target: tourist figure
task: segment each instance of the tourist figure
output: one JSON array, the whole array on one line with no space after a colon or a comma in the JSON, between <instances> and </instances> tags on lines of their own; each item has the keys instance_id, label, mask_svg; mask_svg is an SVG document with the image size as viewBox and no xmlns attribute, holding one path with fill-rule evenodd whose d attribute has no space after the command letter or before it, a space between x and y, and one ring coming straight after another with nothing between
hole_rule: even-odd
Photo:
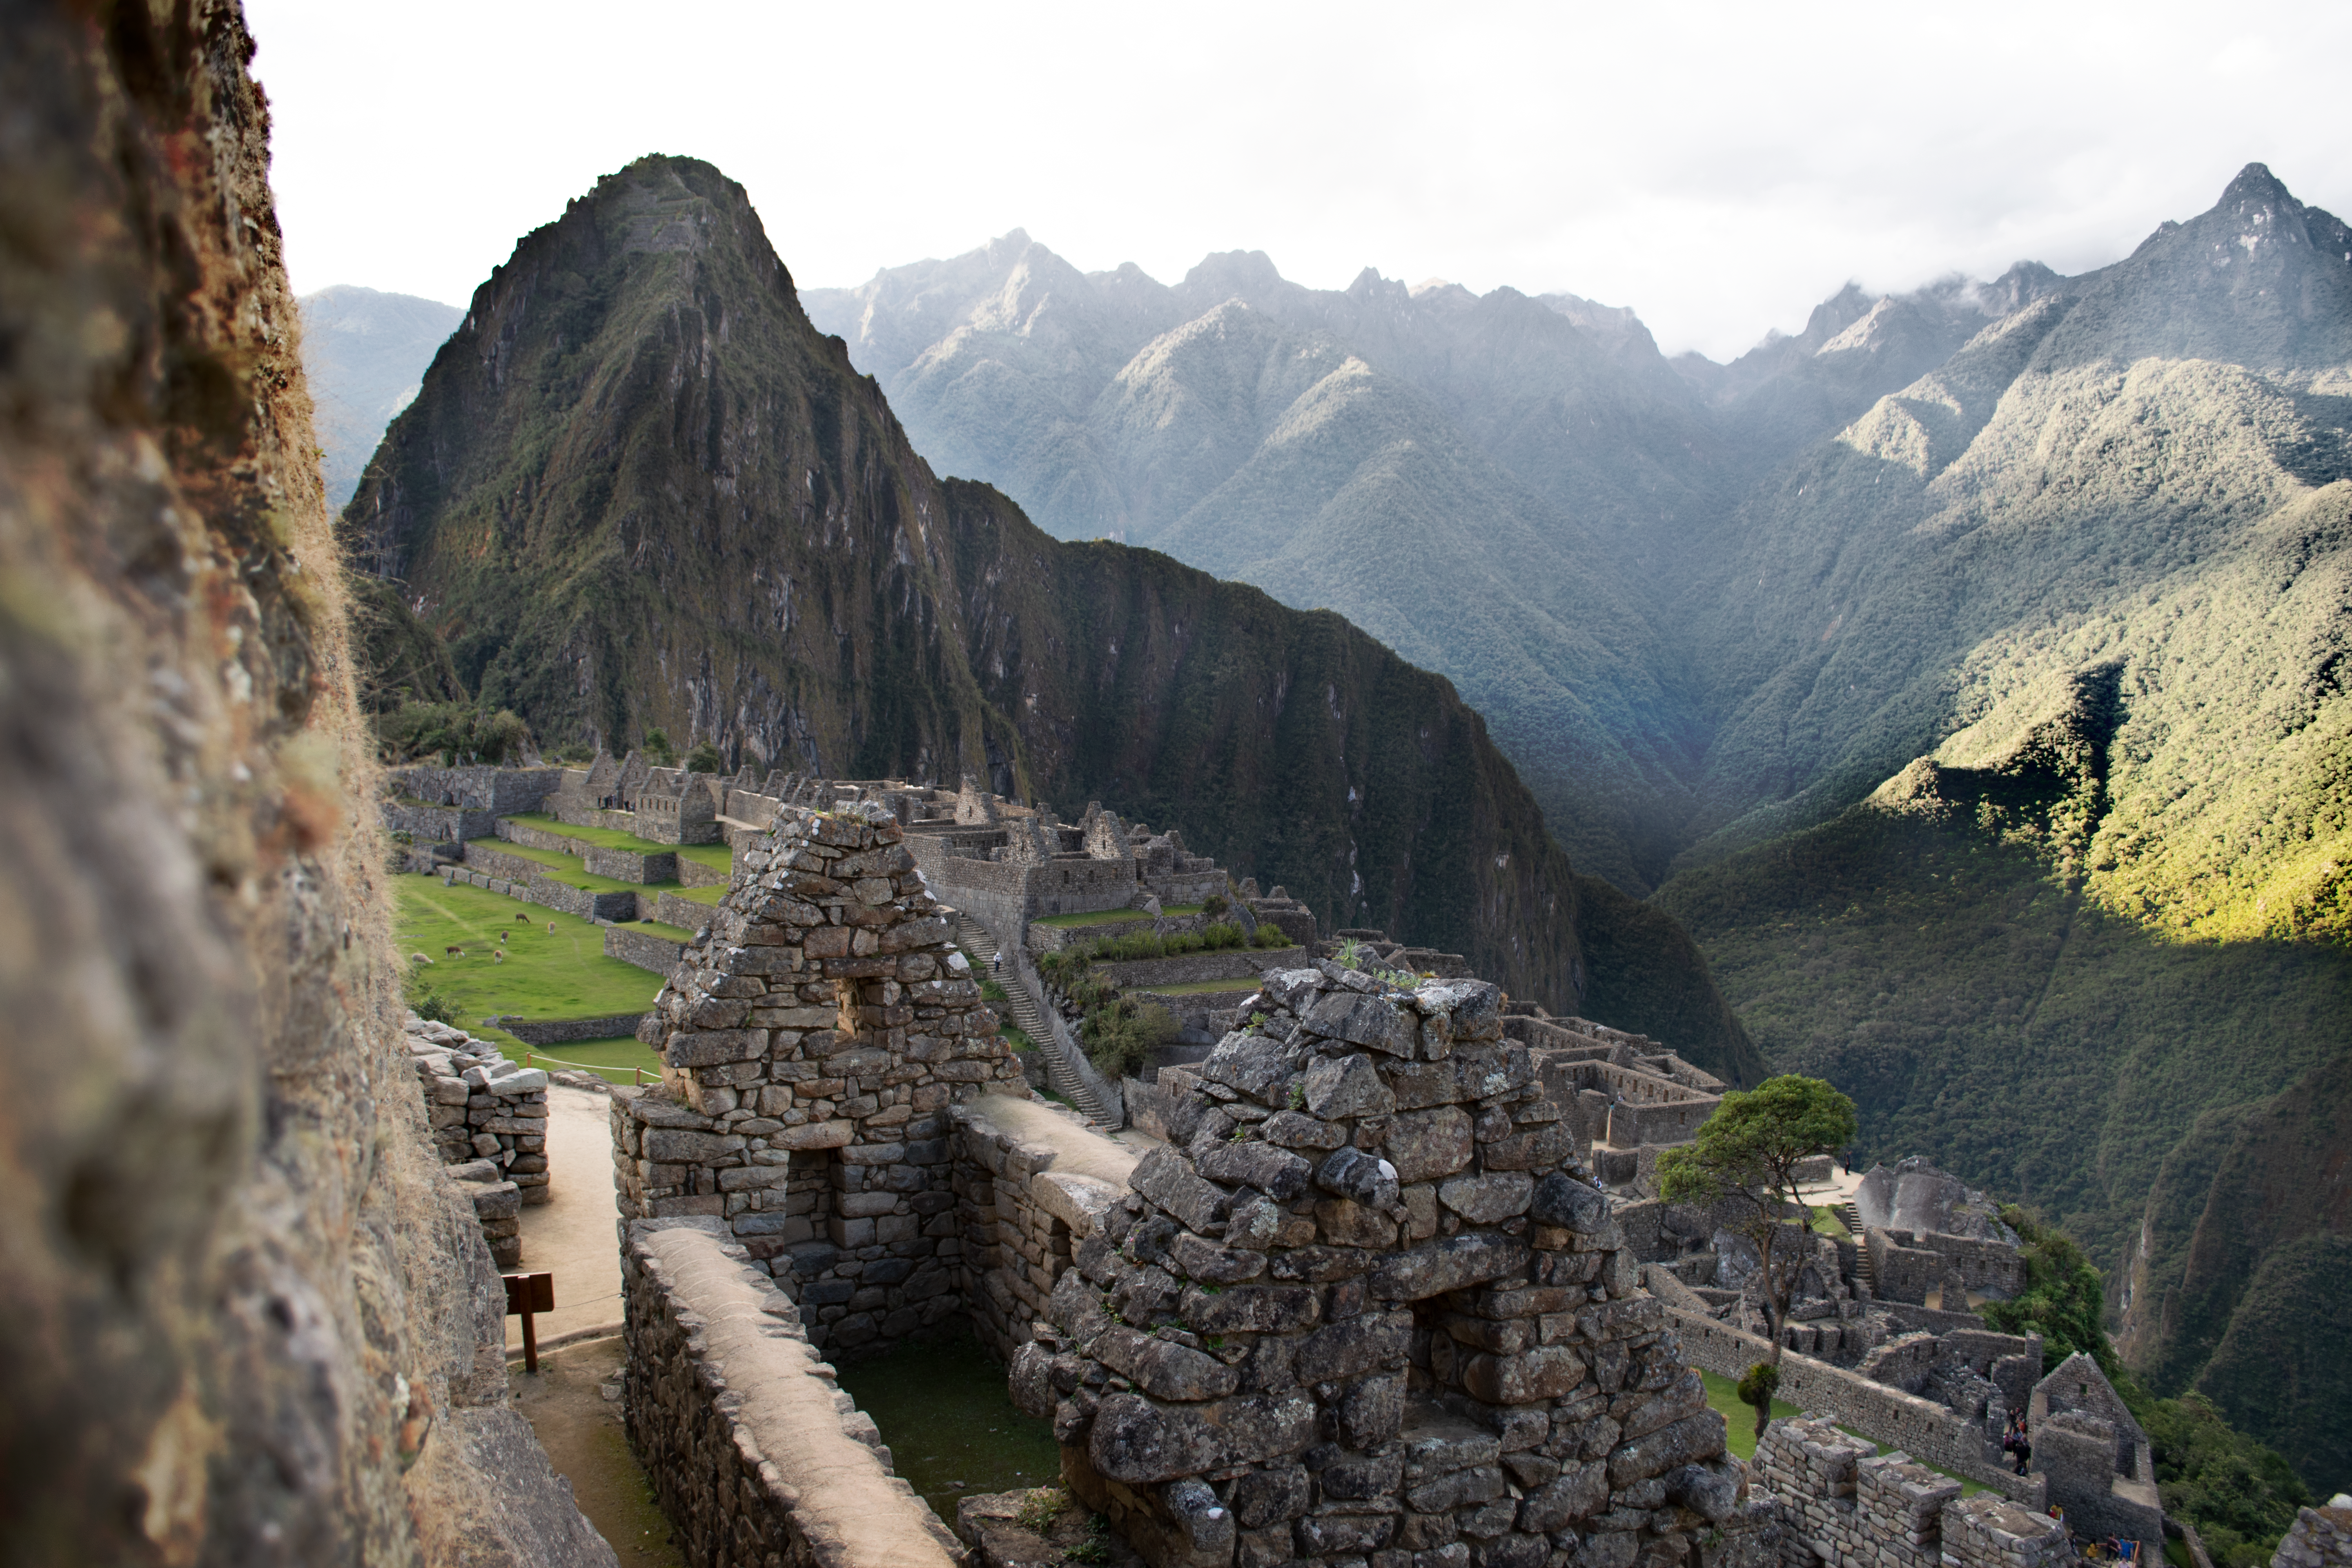
<instances>
[{"instance_id":1,"label":"tourist figure","mask_svg":"<svg viewBox=\"0 0 2352 1568\"><path fill-rule=\"evenodd\" d=\"M2029 1463L2032 1453L2028 1427L2021 1417L2018 1423L2015 1447L2012 1450L2015 1461L2014 1470L2017 1475L2023 1476L2029 1474Z\"/></svg>"}]
</instances>

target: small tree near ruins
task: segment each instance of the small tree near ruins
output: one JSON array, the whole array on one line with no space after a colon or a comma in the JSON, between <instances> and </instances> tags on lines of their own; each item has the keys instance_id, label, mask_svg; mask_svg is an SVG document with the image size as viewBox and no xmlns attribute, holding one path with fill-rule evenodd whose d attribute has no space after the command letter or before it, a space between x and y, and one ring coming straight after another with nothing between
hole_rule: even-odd
<instances>
[{"instance_id":1,"label":"small tree near ruins","mask_svg":"<svg viewBox=\"0 0 2352 1568\"><path fill-rule=\"evenodd\" d=\"M1782 1354L1782 1331L1797 1278L1811 1248L1811 1210L1800 1198L1797 1168L1801 1162L1839 1149L1856 1136L1855 1108L1851 1099L1824 1081L1795 1074L1769 1078L1753 1091L1727 1093L1692 1143L1667 1151L1659 1161L1661 1195L1668 1202L1731 1207L1738 1215L1728 1226L1753 1243L1761 1262L1761 1292L1771 1343L1770 1360L1752 1369L1740 1384L1740 1396L1756 1407L1756 1435L1765 1432Z\"/></svg>"}]
</instances>

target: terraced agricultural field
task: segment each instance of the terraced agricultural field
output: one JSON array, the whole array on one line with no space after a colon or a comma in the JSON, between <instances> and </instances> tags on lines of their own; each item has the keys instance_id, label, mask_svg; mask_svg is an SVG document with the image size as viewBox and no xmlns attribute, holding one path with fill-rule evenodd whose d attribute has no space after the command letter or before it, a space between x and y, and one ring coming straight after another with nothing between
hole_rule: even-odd
<instances>
[{"instance_id":1,"label":"terraced agricultural field","mask_svg":"<svg viewBox=\"0 0 2352 1568\"><path fill-rule=\"evenodd\" d=\"M659 989L661 978L604 953L604 929L591 922L463 884L446 888L435 878L404 875L394 879L396 942L412 966L407 988L412 1002L431 991L446 1000L457 1026L509 1040L500 1030L482 1030L480 1019L499 1014L538 1019L563 1019L645 1010ZM452 946L465 951L462 958L446 952Z\"/></svg>"}]
</instances>

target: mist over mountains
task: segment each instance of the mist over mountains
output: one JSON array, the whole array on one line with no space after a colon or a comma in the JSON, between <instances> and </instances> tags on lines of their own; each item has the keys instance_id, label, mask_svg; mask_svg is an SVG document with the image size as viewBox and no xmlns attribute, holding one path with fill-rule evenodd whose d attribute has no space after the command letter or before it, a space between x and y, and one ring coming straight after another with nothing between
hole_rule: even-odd
<instances>
[{"instance_id":1,"label":"mist over mountains","mask_svg":"<svg viewBox=\"0 0 2352 1568\"><path fill-rule=\"evenodd\" d=\"M405 684L521 710L545 741L628 744L649 725L771 766L952 776L1167 823L1325 912L1461 950L1518 989L1669 1038L1729 1076L1813 1071L1855 1095L1872 1156L1922 1153L2067 1226L2109 1272L2114 1323L2132 1361L2168 1391L2198 1386L2324 1485L2352 1401L2352 1353L2326 1314L2282 1312L2273 1283L2324 1277L2351 1220L2340 1106L2352 1041L2352 710L2342 691L2352 600L2352 234L2252 164L2206 214L2158 227L2128 258L2074 278L2032 264L1888 297L1848 288L1728 365L1661 353L1634 313L1577 298L1359 279L1343 291L1301 289L1255 252L1213 256L1172 287L1129 268L1084 275L1018 231L963 257L887 270L857 289L795 290L736 186L691 160L647 159L604 182L496 272L390 429L342 522Z\"/></svg>"},{"instance_id":2,"label":"mist over mountains","mask_svg":"<svg viewBox=\"0 0 2352 1568\"><path fill-rule=\"evenodd\" d=\"M362 470L392 418L417 394L425 367L464 315L457 308L418 297L339 284L300 298L305 376L312 395L328 505L340 510L358 487Z\"/></svg>"},{"instance_id":3,"label":"mist over mountains","mask_svg":"<svg viewBox=\"0 0 2352 1568\"><path fill-rule=\"evenodd\" d=\"M2094 1245L2136 1357L2175 1387L2199 1383L2314 1473L2333 1439L2244 1381L2257 1362L2302 1386L2305 1412L2352 1391L2352 1354L2315 1325L2245 1353L2250 1272L2305 1269L2302 1237L2343 1234L2345 1205L2249 1230L2214 1152L2307 1101L2352 1052L2344 942L2352 933L2352 714L2341 689L2352 602L2352 234L2254 164L2203 215L2158 226L2129 258L2074 278L2024 261L2000 277L1874 298L1850 287L1731 364L1661 354L1636 318L1570 296L1403 286L1368 271L1345 291L1300 289L1254 252L1213 256L1171 287L1133 270L1082 275L1019 231L964 257L886 270L859 289L808 291L808 309L890 393L914 442L948 468L996 481L1055 533L1117 535L1348 617L1458 684L1528 783L1574 861L1682 921L1774 1066L1824 1073L1857 1095L1874 1151L1916 1151L2040 1205ZM2330 1182L2348 1151L2328 1121L2281 1145L2289 1181ZM2243 1258L2212 1237L2262 1237Z\"/></svg>"}]
</instances>

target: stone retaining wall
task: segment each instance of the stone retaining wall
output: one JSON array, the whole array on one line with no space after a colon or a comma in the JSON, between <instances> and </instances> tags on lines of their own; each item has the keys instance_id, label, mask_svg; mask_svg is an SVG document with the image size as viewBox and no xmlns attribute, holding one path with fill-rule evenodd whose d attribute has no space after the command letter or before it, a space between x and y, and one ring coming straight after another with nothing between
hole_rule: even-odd
<instances>
[{"instance_id":1,"label":"stone retaining wall","mask_svg":"<svg viewBox=\"0 0 2352 1568\"><path fill-rule=\"evenodd\" d=\"M1093 964L1091 972L1108 976L1123 987L1146 991L1153 986L1231 978L1255 977L1272 968L1290 968L1307 961L1298 948L1273 950L1236 949L1184 954L1162 959L1108 962Z\"/></svg>"},{"instance_id":2,"label":"stone retaining wall","mask_svg":"<svg viewBox=\"0 0 2352 1568\"><path fill-rule=\"evenodd\" d=\"M620 923L605 927L604 951L607 954L667 979L684 951L683 944L672 939Z\"/></svg>"},{"instance_id":3,"label":"stone retaining wall","mask_svg":"<svg viewBox=\"0 0 2352 1568\"><path fill-rule=\"evenodd\" d=\"M705 865L694 859L681 856L677 858L677 879L682 887L728 886L731 880L730 872Z\"/></svg>"},{"instance_id":4,"label":"stone retaining wall","mask_svg":"<svg viewBox=\"0 0 2352 1568\"><path fill-rule=\"evenodd\" d=\"M2039 1477L2021 1478L1985 1458L1985 1439L1978 1427L1935 1404L1792 1351L1782 1358L1780 1398L1806 1411L1824 1416L2038 1509L2043 1506L2043 1484ZM1688 1363L1735 1379L1771 1354L1769 1342L1685 1308L1667 1307Z\"/></svg>"},{"instance_id":5,"label":"stone retaining wall","mask_svg":"<svg viewBox=\"0 0 2352 1568\"><path fill-rule=\"evenodd\" d=\"M1165 934L1192 933L1215 921L1204 914L1155 917L1138 910L1131 920L1082 926L1055 926L1031 921L1024 936L1024 946L1035 954L1092 944L1102 940L1155 929Z\"/></svg>"},{"instance_id":6,"label":"stone retaining wall","mask_svg":"<svg viewBox=\"0 0 2352 1568\"><path fill-rule=\"evenodd\" d=\"M532 868L527 876L497 875L483 868L466 866L442 868L445 883L457 880L590 921L634 921L639 918L641 895L633 890L596 892L570 886L546 875L537 865L510 856L499 858L508 864L527 864ZM469 854L475 853L474 845L467 846Z\"/></svg>"},{"instance_id":7,"label":"stone retaining wall","mask_svg":"<svg viewBox=\"0 0 2352 1568\"><path fill-rule=\"evenodd\" d=\"M665 891L657 894L653 917L661 922L691 931L699 931L709 924L716 907L688 899L677 893ZM681 862L682 867L691 866L692 862ZM705 885L688 882L683 885Z\"/></svg>"},{"instance_id":8,"label":"stone retaining wall","mask_svg":"<svg viewBox=\"0 0 2352 1568\"><path fill-rule=\"evenodd\" d=\"M2053 1568L2073 1559L2065 1525L2042 1512L1988 1493L1962 1501L1962 1484L1917 1463L1901 1450L1879 1457L1874 1444L1840 1431L1832 1421L1798 1417L1775 1421L1755 1452L1754 1477L1778 1501L1783 1524L1813 1559L1848 1568Z\"/></svg>"},{"instance_id":9,"label":"stone retaining wall","mask_svg":"<svg viewBox=\"0 0 2352 1568\"><path fill-rule=\"evenodd\" d=\"M388 798L380 804L380 817L386 832L408 832L417 843L452 842L489 837L494 833L499 820L494 813L479 809L418 805Z\"/></svg>"},{"instance_id":10,"label":"stone retaining wall","mask_svg":"<svg viewBox=\"0 0 2352 1568\"><path fill-rule=\"evenodd\" d=\"M1066 1115L1057 1118L1046 1139L1035 1136L1036 1118L1053 1114L1030 1102L1013 1104L992 1095L953 1108L954 1188L962 1247L963 1291L979 1338L1007 1362L1031 1337L1032 1325L1045 1316L1055 1286L1071 1264L1075 1248L1095 1234L1102 1214L1125 1196L1124 1173L1131 1168L1138 1153ZM1091 1169L1055 1171L1055 1164L1074 1154L1069 1163Z\"/></svg>"},{"instance_id":11,"label":"stone retaining wall","mask_svg":"<svg viewBox=\"0 0 2352 1568\"><path fill-rule=\"evenodd\" d=\"M640 1012L563 1020L531 1020L502 1016L492 1020L492 1025L530 1046L551 1046L583 1040L625 1037L634 1035L646 1015Z\"/></svg>"},{"instance_id":12,"label":"stone retaining wall","mask_svg":"<svg viewBox=\"0 0 2352 1568\"><path fill-rule=\"evenodd\" d=\"M688 1562L714 1567L949 1568L963 1556L952 1535L908 1486L893 1475L890 1452L808 1342L794 1304L730 1237L723 1219L639 1220L627 1225L623 1257L626 1348L623 1411L631 1446L646 1468Z\"/></svg>"}]
</instances>

